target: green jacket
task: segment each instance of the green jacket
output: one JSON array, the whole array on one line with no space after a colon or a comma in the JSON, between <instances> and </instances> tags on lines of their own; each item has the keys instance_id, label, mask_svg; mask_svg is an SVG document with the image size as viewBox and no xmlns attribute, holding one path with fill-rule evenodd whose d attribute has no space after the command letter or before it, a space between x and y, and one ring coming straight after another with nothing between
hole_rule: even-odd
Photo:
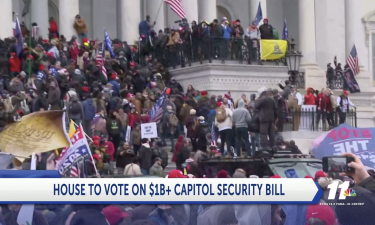
<instances>
[{"instance_id":1,"label":"green jacket","mask_svg":"<svg viewBox=\"0 0 375 225\"><path fill-rule=\"evenodd\" d=\"M152 176L158 176L164 178L164 172L162 166L157 164L155 164L150 168L149 173L149 175Z\"/></svg>"}]
</instances>

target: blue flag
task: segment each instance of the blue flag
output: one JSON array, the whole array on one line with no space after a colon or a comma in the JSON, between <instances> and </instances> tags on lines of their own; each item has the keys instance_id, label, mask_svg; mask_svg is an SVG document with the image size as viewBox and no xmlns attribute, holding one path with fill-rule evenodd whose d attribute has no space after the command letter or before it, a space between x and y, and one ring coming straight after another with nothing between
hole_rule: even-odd
<instances>
[{"instance_id":1,"label":"blue flag","mask_svg":"<svg viewBox=\"0 0 375 225\"><path fill-rule=\"evenodd\" d=\"M375 137L375 128L354 128L346 124L342 124L329 132L327 134L316 146L311 149L311 152L314 157L320 159L326 156L340 156L344 153L352 153L356 155L361 160L364 165L375 169L375 139L372 137Z\"/></svg>"},{"instance_id":2,"label":"blue flag","mask_svg":"<svg viewBox=\"0 0 375 225\"><path fill-rule=\"evenodd\" d=\"M261 3L259 2L257 13L255 19L257 25L259 25L263 18L262 12Z\"/></svg>"},{"instance_id":3,"label":"blue flag","mask_svg":"<svg viewBox=\"0 0 375 225\"><path fill-rule=\"evenodd\" d=\"M18 16L16 16L15 23L16 23L15 32L15 36L17 44L16 45L16 51L17 57L21 58L20 57L21 52L22 54L23 48L23 41L22 32L20 26L19 19L18 21Z\"/></svg>"},{"instance_id":4,"label":"blue flag","mask_svg":"<svg viewBox=\"0 0 375 225\"><path fill-rule=\"evenodd\" d=\"M287 40L288 38L288 33L287 22L285 18L284 20L283 35L283 40Z\"/></svg>"},{"instance_id":5,"label":"blue flag","mask_svg":"<svg viewBox=\"0 0 375 225\"><path fill-rule=\"evenodd\" d=\"M163 107L167 98L166 91L166 87L160 97L153 106L149 113L150 117L150 122L158 122L161 118L163 114Z\"/></svg>"},{"instance_id":6,"label":"blue flag","mask_svg":"<svg viewBox=\"0 0 375 225\"><path fill-rule=\"evenodd\" d=\"M116 57L115 56L115 54L112 48L112 44L107 32L105 30L104 33L105 40L103 44L107 45L106 46L106 47L110 53L112 58Z\"/></svg>"}]
</instances>

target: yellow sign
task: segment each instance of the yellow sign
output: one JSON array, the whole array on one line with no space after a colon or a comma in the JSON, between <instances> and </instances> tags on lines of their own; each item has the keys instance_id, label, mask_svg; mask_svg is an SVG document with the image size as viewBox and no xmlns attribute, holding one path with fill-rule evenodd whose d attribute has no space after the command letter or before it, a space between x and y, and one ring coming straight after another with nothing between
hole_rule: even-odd
<instances>
[{"instance_id":1,"label":"yellow sign","mask_svg":"<svg viewBox=\"0 0 375 225\"><path fill-rule=\"evenodd\" d=\"M265 39L261 40L260 39L261 58L263 60L275 60L283 58L285 56L287 49L287 41L283 40L263 40Z\"/></svg>"},{"instance_id":2,"label":"yellow sign","mask_svg":"<svg viewBox=\"0 0 375 225\"><path fill-rule=\"evenodd\" d=\"M28 157L34 153L43 153L54 149L66 147L70 145L63 128L63 111L43 111L30 114L22 117L20 121L7 125L0 134L0 149L4 152L23 157Z\"/></svg>"}]
</instances>

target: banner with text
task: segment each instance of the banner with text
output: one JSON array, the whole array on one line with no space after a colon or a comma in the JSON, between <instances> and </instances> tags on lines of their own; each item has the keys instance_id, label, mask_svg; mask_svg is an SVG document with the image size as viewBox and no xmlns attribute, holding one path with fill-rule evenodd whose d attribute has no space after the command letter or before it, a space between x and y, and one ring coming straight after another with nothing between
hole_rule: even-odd
<instances>
[{"instance_id":1,"label":"banner with text","mask_svg":"<svg viewBox=\"0 0 375 225\"><path fill-rule=\"evenodd\" d=\"M30 114L25 116L19 121L13 123L5 127L4 129L0 134L0 147L1 151L23 157L28 157L34 153L41 153L56 149L65 147L70 145L64 131L65 119L63 115L63 111L44 111Z\"/></svg>"},{"instance_id":2,"label":"banner with text","mask_svg":"<svg viewBox=\"0 0 375 225\"><path fill-rule=\"evenodd\" d=\"M355 155L360 158L364 165L375 169L375 139L372 137L375 137L375 128L354 128L346 124L343 124L338 127L330 131L322 141L316 146L311 150L312 155L320 159L326 156L341 155L344 153L351 153Z\"/></svg>"}]
</instances>

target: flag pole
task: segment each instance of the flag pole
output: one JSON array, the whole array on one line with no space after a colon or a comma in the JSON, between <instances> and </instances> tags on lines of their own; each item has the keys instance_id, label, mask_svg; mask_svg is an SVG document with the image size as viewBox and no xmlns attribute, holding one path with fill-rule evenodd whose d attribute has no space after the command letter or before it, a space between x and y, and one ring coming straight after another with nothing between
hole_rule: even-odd
<instances>
[{"instance_id":1,"label":"flag pole","mask_svg":"<svg viewBox=\"0 0 375 225\"><path fill-rule=\"evenodd\" d=\"M155 24L156 22L156 21L160 13L161 8L164 2L164 0L161 0L161 3L158 9L158 11L155 18Z\"/></svg>"}]
</instances>

